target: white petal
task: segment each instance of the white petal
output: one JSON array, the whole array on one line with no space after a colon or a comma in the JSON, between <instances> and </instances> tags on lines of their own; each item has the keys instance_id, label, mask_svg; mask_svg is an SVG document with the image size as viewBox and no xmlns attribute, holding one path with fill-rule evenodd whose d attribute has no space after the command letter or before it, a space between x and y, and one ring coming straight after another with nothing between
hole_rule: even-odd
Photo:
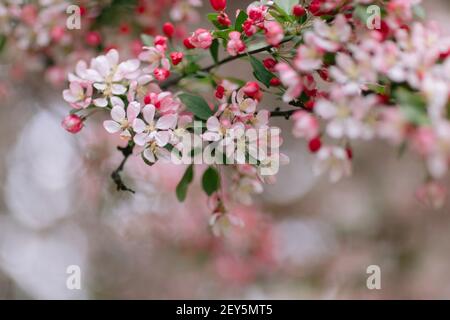
<instances>
[{"instance_id":1,"label":"white petal","mask_svg":"<svg viewBox=\"0 0 450 320\"><path fill-rule=\"evenodd\" d=\"M121 128L119 124L119 123L116 122L111 120L106 120L108 121L104 121L103 125L107 132L112 133L112 134L115 133L119 132Z\"/></svg>"},{"instance_id":2,"label":"white petal","mask_svg":"<svg viewBox=\"0 0 450 320\"><path fill-rule=\"evenodd\" d=\"M120 84L113 84L111 87L111 92L115 95L120 95L124 94L127 90L128 89L124 86Z\"/></svg>"},{"instance_id":3,"label":"white petal","mask_svg":"<svg viewBox=\"0 0 450 320\"><path fill-rule=\"evenodd\" d=\"M122 99L116 96L113 96L110 98L111 104L114 108L114 106L118 106L123 108L125 107L124 103Z\"/></svg>"},{"instance_id":4,"label":"white petal","mask_svg":"<svg viewBox=\"0 0 450 320\"><path fill-rule=\"evenodd\" d=\"M155 139L158 145L158 146L162 147L166 145L169 142L170 138L170 132L166 131L160 131L155 135Z\"/></svg>"},{"instance_id":5,"label":"white petal","mask_svg":"<svg viewBox=\"0 0 450 320\"><path fill-rule=\"evenodd\" d=\"M126 116L125 109L119 106L114 106L111 111L111 115L112 119L118 122L120 122L124 120Z\"/></svg>"},{"instance_id":6,"label":"white petal","mask_svg":"<svg viewBox=\"0 0 450 320\"><path fill-rule=\"evenodd\" d=\"M98 107L106 107L108 104L108 102L106 98L98 98L94 100L94 105L96 105Z\"/></svg>"},{"instance_id":7,"label":"white petal","mask_svg":"<svg viewBox=\"0 0 450 320\"><path fill-rule=\"evenodd\" d=\"M135 132L140 133L144 132L146 125L144 121L140 119L135 119L133 123L133 128Z\"/></svg>"},{"instance_id":8,"label":"white petal","mask_svg":"<svg viewBox=\"0 0 450 320\"><path fill-rule=\"evenodd\" d=\"M144 118L149 124L153 122L155 113L155 106L153 105L146 105L143 110L143 114Z\"/></svg>"},{"instance_id":9,"label":"white petal","mask_svg":"<svg viewBox=\"0 0 450 320\"><path fill-rule=\"evenodd\" d=\"M158 120L156 124L156 128L163 130L173 129L176 125L177 121L177 116L173 114L171 115L167 115L163 116Z\"/></svg>"},{"instance_id":10,"label":"white petal","mask_svg":"<svg viewBox=\"0 0 450 320\"><path fill-rule=\"evenodd\" d=\"M145 151L144 149L143 155L145 159L152 163L156 162L155 161L155 157L153 153L150 149L146 149Z\"/></svg>"},{"instance_id":11,"label":"white petal","mask_svg":"<svg viewBox=\"0 0 450 320\"><path fill-rule=\"evenodd\" d=\"M207 121L207 129L210 131L218 132L220 128L220 124L219 120L215 117L210 117Z\"/></svg>"},{"instance_id":12,"label":"white petal","mask_svg":"<svg viewBox=\"0 0 450 320\"><path fill-rule=\"evenodd\" d=\"M148 135L145 133L138 133L140 134L135 135L134 140L135 143L140 146L144 146L148 141Z\"/></svg>"},{"instance_id":13,"label":"white petal","mask_svg":"<svg viewBox=\"0 0 450 320\"><path fill-rule=\"evenodd\" d=\"M127 117L129 121L129 122L133 122L136 119L139 114L141 110L141 107L139 103L134 101L130 103L127 109Z\"/></svg>"}]
</instances>

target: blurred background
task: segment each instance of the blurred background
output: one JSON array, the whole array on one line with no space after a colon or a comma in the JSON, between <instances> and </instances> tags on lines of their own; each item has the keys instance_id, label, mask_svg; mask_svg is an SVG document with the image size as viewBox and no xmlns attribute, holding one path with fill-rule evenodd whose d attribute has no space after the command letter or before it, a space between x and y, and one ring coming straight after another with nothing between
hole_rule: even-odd
<instances>
[{"instance_id":1,"label":"blurred background","mask_svg":"<svg viewBox=\"0 0 450 320\"><path fill-rule=\"evenodd\" d=\"M450 298L450 218L448 205L438 211L430 210L415 200L414 193L423 180L424 170L419 160L407 153L400 158L397 151L383 144L358 145L354 147L354 176L334 186L325 179L313 177L311 169L312 161L303 143L290 137L291 125L282 119L274 122L283 129L285 140L283 150L291 158L291 164L282 168L276 185L266 187L265 193L256 198L254 206L233 208L233 212L245 221L245 228L233 230L224 238L213 237L208 227L208 211L198 183L190 190L186 204L178 204L174 190L185 168L169 165L144 166L139 158L133 159L126 165L125 180L137 191L136 195L116 192L109 177L122 158L115 148L118 141L106 134L98 121L90 121L80 135L73 136L63 130L59 123L69 109L62 99L61 92L45 84L38 74L13 83L4 78L0 92L0 299L125 299L180 298L203 299L213 298L254 299L347 299ZM438 21L447 34L450 29L450 3L446 0L423 0L430 18ZM382 290L370 290L366 288L367 268L370 264L381 267ZM66 288L67 268L70 264L81 267L81 290L70 290ZM251 74L245 65L224 66L223 74L235 75L237 69L243 77ZM275 101L264 100L262 106L276 106ZM249 1L232 1L236 8ZM0 61L0 72L7 63Z\"/></svg>"}]
</instances>

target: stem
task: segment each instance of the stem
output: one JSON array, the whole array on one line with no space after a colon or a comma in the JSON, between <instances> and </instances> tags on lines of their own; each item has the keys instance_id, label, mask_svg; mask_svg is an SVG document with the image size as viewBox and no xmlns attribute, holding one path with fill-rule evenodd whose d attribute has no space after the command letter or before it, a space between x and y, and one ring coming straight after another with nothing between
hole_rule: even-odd
<instances>
[{"instance_id":1,"label":"stem","mask_svg":"<svg viewBox=\"0 0 450 320\"><path fill-rule=\"evenodd\" d=\"M264 47L243 53L235 56L231 56L224 59L216 63L203 68L204 69L198 70L201 72L208 72L215 68L227 63L228 63L246 56L255 54L267 51L275 47L273 45L269 45ZM179 83L186 75L179 75L179 76L172 78L161 84L161 89L166 89ZM279 45L283 44L292 40L293 36L289 36L282 40Z\"/></svg>"},{"instance_id":2,"label":"stem","mask_svg":"<svg viewBox=\"0 0 450 320\"><path fill-rule=\"evenodd\" d=\"M135 191L126 186L122 179L121 175L120 175L123 170L128 159L133 152L134 147L134 143L130 143L125 147L119 147L117 148L122 154L124 158L118 167L111 175L112 180L114 181L116 185L117 191L124 191L129 192L134 194L136 192Z\"/></svg>"}]
</instances>

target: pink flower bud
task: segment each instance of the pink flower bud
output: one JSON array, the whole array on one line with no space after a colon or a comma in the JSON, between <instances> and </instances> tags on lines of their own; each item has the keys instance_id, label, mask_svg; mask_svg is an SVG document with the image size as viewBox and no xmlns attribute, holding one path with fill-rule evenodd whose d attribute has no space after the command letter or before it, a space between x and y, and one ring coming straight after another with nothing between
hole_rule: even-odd
<instances>
[{"instance_id":1,"label":"pink flower bud","mask_svg":"<svg viewBox=\"0 0 450 320\"><path fill-rule=\"evenodd\" d=\"M175 28L173 24L169 22L166 22L163 26L163 31L165 35L169 38L172 38L175 32Z\"/></svg>"},{"instance_id":2,"label":"pink flower bud","mask_svg":"<svg viewBox=\"0 0 450 320\"><path fill-rule=\"evenodd\" d=\"M100 44L101 42L101 37L100 33L95 31L91 31L86 34L86 38L85 39L87 44L91 46L96 46Z\"/></svg>"},{"instance_id":3,"label":"pink flower bud","mask_svg":"<svg viewBox=\"0 0 450 320\"><path fill-rule=\"evenodd\" d=\"M190 43L195 47L198 48L207 49L211 46L213 39L212 35L209 31L205 29L199 28L193 34L190 39Z\"/></svg>"},{"instance_id":4,"label":"pink flower bud","mask_svg":"<svg viewBox=\"0 0 450 320\"><path fill-rule=\"evenodd\" d=\"M154 71L154 75L157 80L159 81L163 81L167 79L170 75L170 71L166 69L160 68L156 68Z\"/></svg>"},{"instance_id":5,"label":"pink flower bud","mask_svg":"<svg viewBox=\"0 0 450 320\"><path fill-rule=\"evenodd\" d=\"M219 11L224 11L227 5L227 1L225 0L210 0L211 6L212 6L214 10Z\"/></svg>"},{"instance_id":6,"label":"pink flower bud","mask_svg":"<svg viewBox=\"0 0 450 320\"><path fill-rule=\"evenodd\" d=\"M171 60L173 64L173 65L177 65L183 60L184 54L181 52L172 52L170 55Z\"/></svg>"},{"instance_id":7,"label":"pink flower bud","mask_svg":"<svg viewBox=\"0 0 450 320\"><path fill-rule=\"evenodd\" d=\"M75 134L79 132L80 132L84 125L83 121L82 117L81 119L78 115L72 114L74 115L68 115L62 122L62 127L69 132Z\"/></svg>"}]
</instances>

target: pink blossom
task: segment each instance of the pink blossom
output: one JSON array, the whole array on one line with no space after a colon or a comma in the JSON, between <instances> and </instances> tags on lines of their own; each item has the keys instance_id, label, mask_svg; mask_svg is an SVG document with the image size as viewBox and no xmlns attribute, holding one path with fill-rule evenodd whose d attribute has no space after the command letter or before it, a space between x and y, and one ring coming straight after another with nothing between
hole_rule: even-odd
<instances>
[{"instance_id":1,"label":"pink blossom","mask_svg":"<svg viewBox=\"0 0 450 320\"><path fill-rule=\"evenodd\" d=\"M227 48L228 53L232 56L235 56L245 51L246 49L245 43L241 40L241 36L240 32L234 31L229 33L229 38L230 40L228 41Z\"/></svg>"},{"instance_id":2,"label":"pink blossom","mask_svg":"<svg viewBox=\"0 0 450 320\"><path fill-rule=\"evenodd\" d=\"M190 38L190 42L194 47L198 48L207 49L211 46L212 42L213 39L211 34L208 30L200 28L196 30Z\"/></svg>"},{"instance_id":3,"label":"pink blossom","mask_svg":"<svg viewBox=\"0 0 450 320\"><path fill-rule=\"evenodd\" d=\"M118 98L113 98L112 103L113 103L113 107L111 111L111 116L112 120L107 120L103 122L104 127L107 132L112 134L120 132L120 136L125 139L131 138L132 134L132 124L139 114L141 110L140 104L136 102L131 102L125 111L124 105L122 101Z\"/></svg>"},{"instance_id":4,"label":"pink blossom","mask_svg":"<svg viewBox=\"0 0 450 320\"><path fill-rule=\"evenodd\" d=\"M271 45L276 46L283 40L284 36L284 31L282 27L278 22L274 21L267 21L269 22L265 22L264 29L265 27L265 34L267 43Z\"/></svg>"},{"instance_id":5,"label":"pink blossom","mask_svg":"<svg viewBox=\"0 0 450 320\"><path fill-rule=\"evenodd\" d=\"M294 120L293 135L298 138L306 138L308 141L318 136L320 128L319 123L316 117L305 111L300 110L293 113L292 119Z\"/></svg>"},{"instance_id":6,"label":"pink blossom","mask_svg":"<svg viewBox=\"0 0 450 320\"><path fill-rule=\"evenodd\" d=\"M335 183L339 181L343 177L351 175L352 168L351 166L351 162L345 149L340 147L334 146L323 146L317 153L316 157L316 161L313 168L315 174L319 175L325 172L329 173L330 182Z\"/></svg>"}]
</instances>

